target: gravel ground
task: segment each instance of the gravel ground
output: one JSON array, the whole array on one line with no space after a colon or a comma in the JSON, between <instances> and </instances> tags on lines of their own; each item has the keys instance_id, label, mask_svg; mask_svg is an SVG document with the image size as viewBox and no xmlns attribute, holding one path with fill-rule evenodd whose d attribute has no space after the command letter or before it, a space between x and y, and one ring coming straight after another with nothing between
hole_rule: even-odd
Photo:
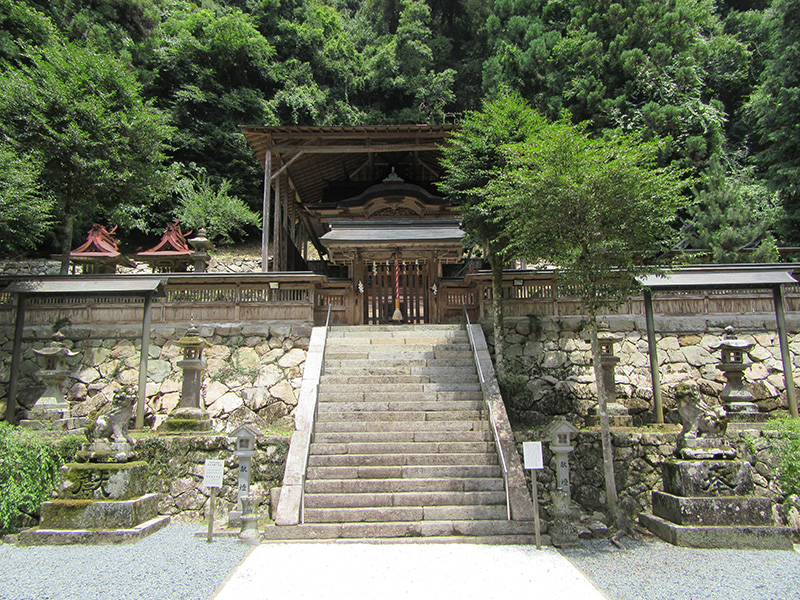
<instances>
[{"instance_id":1,"label":"gravel ground","mask_svg":"<svg viewBox=\"0 0 800 600\"><path fill-rule=\"evenodd\" d=\"M198 538L193 534L203 528L197 524L173 524L134 544L95 546L82 545L64 546L38 546L22 548L7 544L0 544L0 600L207 600L252 547L233 539L216 538L209 545L204 537Z\"/></svg>"},{"instance_id":2,"label":"gravel ground","mask_svg":"<svg viewBox=\"0 0 800 600\"><path fill-rule=\"evenodd\" d=\"M425 544L384 545L360 544L292 544L259 546L237 570L218 598L297 600L304 597L332 599L338 587L348 591L342 598L398 598L443 600L477 598L536 597L536 592L548 591L547 598L589 598L598 590L613 600L800 600L800 552L780 551L696 550L676 547L649 538L644 541L623 540L627 549L621 550L606 541L585 541L581 547L560 552L548 547L541 552L532 547L448 546ZM136 544L107 546L18 547L0 543L0 600L208 600L252 548L234 539L217 539L211 544L193 534L202 528L196 524L174 524ZM317 576L308 578L307 571L292 574L291 567L313 561ZM580 571L594 584L581 583ZM391 573L399 573L394 584Z\"/></svg>"},{"instance_id":3,"label":"gravel ground","mask_svg":"<svg viewBox=\"0 0 800 600\"><path fill-rule=\"evenodd\" d=\"M563 554L612 600L800 600L800 546L795 545L795 551L751 550L707 550L676 547L657 539L648 538L644 541L623 540L626 550L619 549L605 540L584 542L581 548L562 550Z\"/></svg>"}]
</instances>

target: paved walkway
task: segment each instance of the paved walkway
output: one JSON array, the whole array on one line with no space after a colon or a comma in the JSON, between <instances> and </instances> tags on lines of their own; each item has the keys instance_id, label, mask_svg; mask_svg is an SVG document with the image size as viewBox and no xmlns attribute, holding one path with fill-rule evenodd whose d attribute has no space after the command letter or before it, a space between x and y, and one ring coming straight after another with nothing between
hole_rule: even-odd
<instances>
[{"instance_id":1,"label":"paved walkway","mask_svg":"<svg viewBox=\"0 0 800 600\"><path fill-rule=\"evenodd\" d=\"M355 599L372 600L486 600L535 597L550 600L603 600L607 598L568 560L551 547L544 547L540 550L530 546L486 546L459 544L410 544L388 545L364 543L336 543L274 544L256 546L215 594L212 600L351 600Z\"/></svg>"}]
</instances>

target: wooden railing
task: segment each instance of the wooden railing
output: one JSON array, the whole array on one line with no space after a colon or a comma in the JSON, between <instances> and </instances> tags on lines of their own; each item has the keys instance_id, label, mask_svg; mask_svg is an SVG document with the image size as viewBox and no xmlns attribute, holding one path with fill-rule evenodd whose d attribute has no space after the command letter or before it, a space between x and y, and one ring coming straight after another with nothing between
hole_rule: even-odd
<instances>
[{"instance_id":1,"label":"wooden railing","mask_svg":"<svg viewBox=\"0 0 800 600\"><path fill-rule=\"evenodd\" d=\"M292 321L323 324L330 308L331 325L360 324L363 318L363 305L354 283L349 280L329 280L326 276L305 272L260 274L164 274L166 297L153 299L152 323ZM67 319L75 325L96 324L139 324L142 318L142 298L113 296L88 298L74 297L29 297L25 325L52 325L57 319ZM581 303L573 289L559 285L552 277L531 271L519 272L507 272L503 283L504 313L507 317L534 315L562 317L582 314ZM742 291L714 290L683 292L660 292L653 295L654 311L658 314L678 316L712 314L775 314L771 289ZM464 279L441 281L431 306L431 321L440 323L463 322L465 307L473 324L491 319L492 286L490 273L479 272ZM13 325L15 296L0 292L0 325ZM784 286L787 312L800 312L800 285ZM634 297L617 310L617 314L644 315L644 303L642 297ZM0 291L14 279L0 277ZM120 279L138 276L115 276Z\"/></svg>"}]
</instances>

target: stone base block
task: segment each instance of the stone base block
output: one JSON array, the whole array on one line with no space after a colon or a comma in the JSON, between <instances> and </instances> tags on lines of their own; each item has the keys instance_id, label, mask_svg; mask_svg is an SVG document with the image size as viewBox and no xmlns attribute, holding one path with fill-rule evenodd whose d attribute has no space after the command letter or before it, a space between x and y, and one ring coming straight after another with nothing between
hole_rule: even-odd
<instances>
[{"instance_id":1,"label":"stone base block","mask_svg":"<svg viewBox=\"0 0 800 600\"><path fill-rule=\"evenodd\" d=\"M783 550L793 551L792 530L787 527L765 526L684 526L675 524L656 516L644 513L639 516L640 524L665 541L677 546L696 548L762 549Z\"/></svg>"},{"instance_id":2,"label":"stone base block","mask_svg":"<svg viewBox=\"0 0 800 600\"><path fill-rule=\"evenodd\" d=\"M745 461L727 460L672 460L664 463L663 472L664 492L678 496L689 497L744 496L753 494L754 488L751 472L751 464Z\"/></svg>"},{"instance_id":3,"label":"stone base block","mask_svg":"<svg viewBox=\"0 0 800 600\"><path fill-rule=\"evenodd\" d=\"M766 526L773 525L772 502L769 498L729 496L723 497L696 497L688 498L657 491L652 493L653 514L678 525L691 526L718 526L741 525Z\"/></svg>"},{"instance_id":4,"label":"stone base block","mask_svg":"<svg viewBox=\"0 0 800 600\"><path fill-rule=\"evenodd\" d=\"M207 432L211 431L213 427L212 420L206 411L199 408L189 407L179 407L171 413L158 429L166 433Z\"/></svg>"},{"instance_id":5,"label":"stone base block","mask_svg":"<svg viewBox=\"0 0 800 600\"><path fill-rule=\"evenodd\" d=\"M86 418L67 418L45 419L32 418L19 421L21 427L39 431L53 431L62 434L67 434L80 435L84 433L84 429Z\"/></svg>"},{"instance_id":6,"label":"stone base block","mask_svg":"<svg viewBox=\"0 0 800 600\"><path fill-rule=\"evenodd\" d=\"M156 494L148 494L132 500L116 501L75 500L56 500L43 503L41 508L40 529L131 529L158 516L157 506L158 498Z\"/></svg>"},{"instance_id":7,"label":"stone base block","mask_svg":"<svg viewBox=\"0 0 800 600\"><path fill-rule=\"evenodd\" d=\"M133 527L124 529L77 529L73 530L59 529L45 529L41 527L34 528L18 533L17 544L21 546L85 544L94 545L100 545L126 543L133 543L167 526L170 522L170 516L159 516Z\"/></svg>"},{"instance_id":8,"label":"stone base block","mask_svg":"<svg viewBox=\"0 0 800 600\"><path fill-rule=\"evenodd\" d=\"M145 479L147 468L147 463L140 461L118 463L69 463L64 468L65 474L59 498L63 500L129 500L137 498L145 493Z\"/></svg>"}]
</instances>

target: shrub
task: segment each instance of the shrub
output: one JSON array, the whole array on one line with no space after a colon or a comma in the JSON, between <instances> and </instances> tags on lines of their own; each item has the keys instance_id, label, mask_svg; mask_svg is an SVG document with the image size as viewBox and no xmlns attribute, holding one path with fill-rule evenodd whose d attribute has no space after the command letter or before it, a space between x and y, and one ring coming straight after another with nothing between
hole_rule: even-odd
<instances>
[{"instance_id":1,"label":"shrub","mask_svg":"<svg viewBox=\"0 0 800 600\"><path fill-rule=\"evenodd\" d=\"M59 466L74 455L79 439L73 436L66 438L51 447L33 432L16 428L4 422L0 422L0 534L8 533L16 530L23 515L37 517L42 502L49 500L56 483Z\"/></svg>"},{"instance_id":2,"label":"shrub","mask_svg":"<svg viewBox=\"0 0 800 600\"><path fill-rule=\"evenodd\" d=\"M787 495L800 495L800 419L785 418L775 421L779 434L774 444L774 449L778 462L778 475L782 491Z\"/></svg>"}]
</instances>

